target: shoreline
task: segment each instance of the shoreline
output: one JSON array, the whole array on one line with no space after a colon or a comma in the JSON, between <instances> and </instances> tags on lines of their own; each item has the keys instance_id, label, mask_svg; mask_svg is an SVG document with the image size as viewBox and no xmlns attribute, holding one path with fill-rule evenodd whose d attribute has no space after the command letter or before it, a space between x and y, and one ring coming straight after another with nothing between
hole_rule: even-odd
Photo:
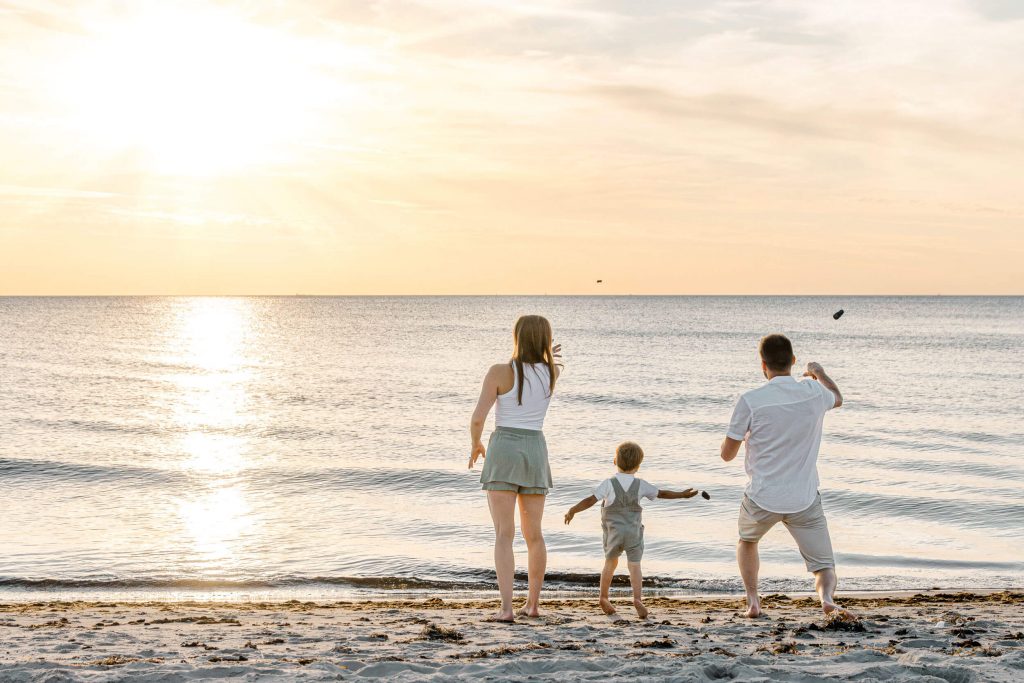
<instances>
[{"instance_id":1,"label":"shoreline","mask_svg":"<svg viewBox=\"0 0 1024 683\"><path fill-rule=\"evenodd\" d=\"M21 607L36 606L65 607L159 607L166 604L181 607L231 609L270 609L294 606L323 609L364 609L395 606L404 608L429 607L436 609L475 609L498 604L497 591L434 593L429 596L397 592L393 595L381 594L372 596L307 598L285 597L278 599L256 598L218 599L212 591L210 600L185 593L180 597L103 598L94 594L77 598L61 595L48 598L42 593L15 600L7 599L0 592L0 614ZM930 589L924 590L837 591L837 600L844 605L873 604L885 606L908 604L925 600L936 603L955 602L981 602L1004 596L1024 596L1024 587L1016 588ZM644 601L687 609L704 605L714 607L743 602L743 592L691 594L665 594L645 589ZM597 603L598 590L582 589L577 591L545 590L542 604L564 608L577 608ZM818 605L816 595L812 590L762 593L762 600L783 600L802 604L806 600ZM632 604L629 588L614 587L611 592L612 603ZM516 602L522 602L520 591L516 590Z\"/></svg>"},{"instance_id":2,"label":"shoreline","mask_svg":"<svg viewBox=\"0 0 1024 683\"><path fill-rule=\"evenodd\" d=\"M815 599L804 594L764 594L765 618L742 618L743 597L646 598L651 619L639 622L627 597L612 598L624 620L614 622L599 612L595 598L554 598L544 603L542 618L522 618L512 625L485 621L496 609L497 599L451 599L254 602L120 602L76 601L0 602L0 680L17 682L138 680L193 681L240 677L249 680L329 680L369 678L408 680L532 679L567 681L673 677L685 680L737 679L823 681L837 678L1013 681L1024 675L1024 591L995 591L842 593L839 600L862 617L860 629L830 629Z\"/></svg>"},{"instance_id":3,"label":"shoreline","mask_svg":"<svg viewBox=\"0 0 1024 683\"><path fill-rule=\"evenodd\" d=\"M363 603L377 605L393 603L412 606L437 597L447 604L469 606L496 601L496 589L452 590L393 590L332 595L328 593L282 591L240 590L180 590L159 588L143 590L116 590L109 587L92 590L71 589L13 590L0 589L0 611L9 606L35 604L154 605L165 604L208 606L257 605L272 606L298 603L325 607ZM946 594L967 595L980 597L1003 593L1024 593L1024 586L1018 587L960 587L919 589L841 590L838 594L852 600L875 599L897 599L915 596L936 596ZM644 587L645 599L661 599L685 603L698 602L740 600L745 596L742 591L689 592L670 588L664 589ZM544 588L544 602L571 604L597 602L598 588L589 586L577 588ZM786 591L765 591L763 595L783 595L791 599L816 598L813 590ZM612 585L611 598L632 596L627 582ZM525 592L526 587L516 585L516 597Z\"/></svg>"}]
</instances>

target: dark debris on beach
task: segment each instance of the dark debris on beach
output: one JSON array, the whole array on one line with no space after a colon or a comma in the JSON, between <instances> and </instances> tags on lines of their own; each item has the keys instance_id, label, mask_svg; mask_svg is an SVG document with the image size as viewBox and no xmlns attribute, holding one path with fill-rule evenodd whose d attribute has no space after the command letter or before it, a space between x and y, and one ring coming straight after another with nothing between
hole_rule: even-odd
<instances>
[{"instance_id":1,"label":"dark debris on beach","mask_svg":"<svg viewBox=\"0 0 1024 683\"><path fill-rule=\"evenodd\" d=\"M449 642L459 642L464 640L465 636L460 632L453 628L440 626L434 623L429 623L422 629L422 636L429 640L437 640Z\"/></svg>"},{"instance_id":2,"label":"dark debris on beach","mask_svg":"<svg viewBox=\"0 0 1024 683\"><path fill-rule=\"evenodd\" d=\"M643 648L666 649L676 647L676 642L667 636L663 636L662 638L649 641L637 641L633 643L633 648Z\"/></svg>"}]
</instances>

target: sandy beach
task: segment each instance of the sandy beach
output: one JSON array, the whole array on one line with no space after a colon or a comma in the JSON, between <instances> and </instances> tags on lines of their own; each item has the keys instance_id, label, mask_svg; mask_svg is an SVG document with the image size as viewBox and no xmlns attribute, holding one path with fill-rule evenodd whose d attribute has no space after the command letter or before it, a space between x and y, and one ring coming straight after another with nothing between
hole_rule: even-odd
<instances>
[{"instance_id":1,"label":"sandy beach","mask_svg":"<svg viewBox=\"0 0 1024 683\"><path fill-rule=\"evenodd\" d=\"M848 596L842 602L863 616L863 630L830 630L810 598L775 595L767 597L768 616L754 621L739 616L739 599L650 599L651 619L640 623L623 599L618 610L629 619L614 624L597 610L594 600L557 600L546 603L547 616L507 625L484 621L495 610L495 602L431 599L425 601L241 603L165 602L131 603L67 602L8 603L0 605L0 681L197 681L230 678L241 680L343 680L359 678L406 680L598 680L653 677L676 680L838 680L1020 681L1024 676L1024 592L932 593Z\"/></svg>"}]
</instances>

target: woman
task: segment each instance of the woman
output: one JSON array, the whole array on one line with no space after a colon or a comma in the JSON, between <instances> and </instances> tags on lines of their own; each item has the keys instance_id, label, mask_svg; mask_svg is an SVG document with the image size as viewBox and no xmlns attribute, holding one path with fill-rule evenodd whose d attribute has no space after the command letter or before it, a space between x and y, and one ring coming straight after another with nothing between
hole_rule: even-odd
<instances>
[{"instance_id":1,"label":"woman","mask_svg":"<svg viewBox=\"0 0 1024 683\"><path fill-rule=\"evenodd\" d=\"M488 504L495 530L494 558L502 606L495 620L514 622L512 603L514 572L513 540L515 532L515 508L518 501L522 532L528 548L528 596L526 605L518 614L533 617L539 616L539 602L546 565L546 550L541 526L546 494L552 483L545 440L542 432L543 422L561 368L554 361L559 357L560 346L552 346L551 324L542 316L528 315L518 319L515 325L513 357L509 363L492 366L485 377L480 397L471 421L472 449L468 464L471 470L479 457L485 459L480 481L487 494ZM481 439L488 412L496 402L495 428L485 449Z\"/></svg>"}]
</instances>

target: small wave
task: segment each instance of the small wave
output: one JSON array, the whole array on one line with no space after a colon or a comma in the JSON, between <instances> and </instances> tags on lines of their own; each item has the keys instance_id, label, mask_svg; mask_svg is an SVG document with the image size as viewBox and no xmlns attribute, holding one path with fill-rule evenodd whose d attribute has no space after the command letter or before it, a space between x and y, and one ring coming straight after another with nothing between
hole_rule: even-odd
<instances>
[{"instance_id":1,"label":"small wave","mask_svg":"<svg viewBox=\"0 0 1024 683\"><path fill-rule=\"evenodd\" d=\"M487 570L468 570L460 573L465 578L449 579L391 576L368 577L352 576L328 577L287 577L243 580L186 578L174 579L146 578L40 578L0 577L0 590L51 591L90 590L153 590L213 592L234 592L282 589L305 590L327 587L360 589L367 592L437 591L476 591L494 589L496 580L495 572ZM709 592L730 592L735 590L735 581L679 578L663 576L644 576L644 586L654 588ZM545 585L551 589L564 590L585 590L599 587L599 573L551 572L545 576ZM629 586L629 578L625 575L617 575L612 582L616 586ZM515 581L525 587L528 577L526 572L516 572Z\"/></svg>"},{"instance_id":2,"label":"small wave","mask_svg":"<svg viewBox=\"0 0 1024 683\"><path fill-rule=\"evenodd\" d=\"M970 431L957 431L938 429L921 429L916 432L920 435L933 438L941 442L946 442L951 439L977 443L995 444L1013 446L1024 443L1024 433L1014 432L1001 433Z\"/></svg>"},{"instance_id":3,"label":"small wave","mask_svg":"<svg viewBox=\"0 0 1024 683\"><path fill-rule=\"evenodd\" d=\"M469 568L452 572L449 578L414 576L285 576L243 579L217 578L109 577L34 578L0 575L0 591L52 592L97 591L112 591L224 593L281 592L306 595L329 594L339 589L365 595L399 593L443 593L493 591L497 586L494 570ZM942 571L963 570L976 577L979 570L989 577L1001 572L1012 579L1024 570L1024 562L997 562L881 556L837 553L840 565L876 566L935 569ZM742 584L736 576L719 577L648 575L642 579L646 588L662 591L695 594L724 594L742 591ZM545 587L550 590L591 592L600 586L600 574L595 572L552 571L545 574ZM764 590L807 590L806 581L800 578L767 576L761 580ZM930 585L928 578L918 587L912 578L893 576L883 582L887 588L912 589ZM860 590L876 588L868 578L856 577L845 581ZM526 589L528 578L526 571L517 571L514 576L517 588ZM612 586L629 587L628 574L614 576Z\"/></svg>"},{"instance_id":4,"label":"small wave","mask_svg":"<svg viewBox=\"0 0 1024 683\"><path fill-rule=\"evenodd\" d=\"M736 580L726 579L699 579L652 575L643 577L643 585L650 588L679 590L706 593L719 593L734 592L739 584ZM600 587L600 573L550 572L545 575L545 586L556 589L588 589ZM612 586L630 586L629 577L625 574L616 574L612 581ZM528 578L526 572L517 572L515 576L517 581L526 582ZM487 585L493 587L493 581Z\"/></svg>"},{"instance_id":5,"label":"small wave","mask_svg":"<svg viewBox=\"0 0 1024 683\"><path fill-rule=\"evenodd\" d=\"M300 489L313 485L320 489L395 490L427 491L436 490L452 491L464 486L466 479L465 473L433 469L412 469L384 468L373 470L338 467L324 467L300 470L274 469L257 470L250 476L262 485L273 485L279 492L285 487L296 487Z\"/></svg>"},{"instance_id":6,"label":"small wave","mask_svg":"<svg viewBox=\"0 0 1024 683\"><path fill-rule=\"evenodd\" d=\"M338 435L335 431L318 429L299 425L286 426L282 425L266 426L259 430L248 426L242 429L231 430L242 435L254 434L260 438L282 440L304 441L337 439Z\"/></svg>"},{"instance_id":7,"label":"small wave","mask_svg":"<svg viewBox=\"0 0 1024 683\"><path fill-rule=\"evenodd\" d=\"M936 569L985 570L1016 572L1024 572L1024 562L1011 562L960 560L899 556L873 555L846 553L840 552L836 553L837 563L863 566L896 567Z\"/></svg>"},{"instance_id":8,"label":"small wave","mask_svg":"<svg viewBox=\"0 0 1024 683\"><path fill-rule=\"evenodd\" d=\"M683 408L704 407L716 407L731 408L735 400L733 396L693 395L681 395L677 393L670 393L663 396L655 396L648 398L608 393L587 393L577 392L563 395L560 399L570 404L580 403L590 406L610 406L659 411L677 411ZM720 430L723 425L716 425Z\"/></svg>"},{"instance_id":9,"label":"small wave","mask_svg":"<svg viewBox=\"0 0 1024 683\"><path fill-rule=\"evenodd\" d=\"M987 455L992 454L990 450L962 444L953 443L949 440L941 441L912 440L891 435L879 436L865 433L861 431L853 432L846 432L837 431L828 433L827 440L865 446L873 446L885 448L901 448L909 451L932 452L953 452L976 455Z\"/></svg>"},{"instance_id":10,"label":"small wave","mask_svg":"<svg viewBox=\"0 0 1024 683\"><path fill-rule=\"evenodd\" d=\"M40 578L0 577L0 589L42 590L101 589L129 590L134 589L161 590L222 591L268 590L279 588L311 588L319 586L338 586L386 591L421 590L437 589L442 590L465 590L480 589L493 585L493 578L490 582L484 581L437 580L414 577L381 576L383 577L287 577L269 579L252 579L246 580L183 578L177 579L143 578L72 578L68 579Z\"/></svg>"},{"instance_id":11,"label":"small wave","mask_svg":"<svg viewBox=\"0 0 1024 683\"><path fill-rule=\"evenodd\" d=\"M871 467L902 473L911 472L928 472L940 475L948 475L954 473L991 480L1024 481L1024 470L1019 471L995 464L987 464L968 461L909 459L876 458L866 462L862 459L854 457L842 459L852 466L862 466L869 463ZM833 455L827 456L834 461L839 460Z\"/></svg>"},{"instance_id":12,"label":"small wave","mask_svg":"<svg viewBox=\"0 0 1024 683\"><path fill-rule=\"evenodd\" d=\"M135 466L115 465L97 465L45 460L0 458L0 475L6 479L8 484L21 479L45 479L49 482L63 480L72 482L123 479L131 479L135 483L166 483L181 480L183 475L173 471Z\"/></svg>"},{"instance_id":13,"label":"small wave","mask_svg":"<svg viewBox=\"0 0 1024 683\"><path fill-rule=\"evenodd\" d=\"M14 418L19 422L51 430L81 432L90 432L113 433L131 435L156 435L165 434L169 430L147 423L119 423L101 420L57 419L27 418Z\"/></svg>"},{"instance_id":14,"label":"small wave","mask_svg":"<svg viewBox=\"0 0 1024 683\"><path fill-rule=\"evenodd\" d=\"M1020 520L1024 519L1024 504L1003 503L991 500L980 500L976 498L966 498L961 501L920 496L891 495L843 489L828 489L822 496L827 509L837 509L852 515L869 515L891 520L910 518L957 527L993 530L1007 530L1019 528Z\"/></svg>"}]
</instances>

